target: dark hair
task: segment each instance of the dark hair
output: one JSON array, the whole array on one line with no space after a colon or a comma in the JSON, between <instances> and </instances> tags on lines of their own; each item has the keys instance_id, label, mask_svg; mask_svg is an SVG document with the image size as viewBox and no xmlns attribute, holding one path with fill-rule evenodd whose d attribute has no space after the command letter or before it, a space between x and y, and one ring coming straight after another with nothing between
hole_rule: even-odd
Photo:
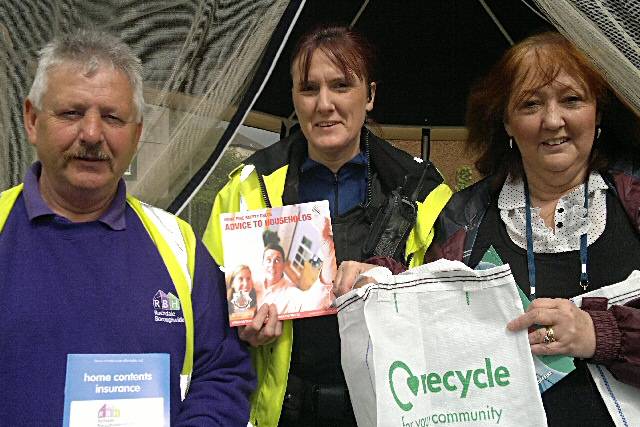
<instances>
[{"instance_id":1,"label":"dark hair","mask_svg":"<svg viewBox=\"0 0 640 427\"><path fill-rule=\"evenodd\" d=\"M283 248L278 244L274 243L269 243L265 245L263 253L263 258L267 250L274 250L278 251L281 254L283 262L285 260L285 256Z\"/></svg>"},{"instance_id":2,"label":"dark hair","mask_svg":"<svg viewBox=\"0 0 640 427\"><path fill-rule=\"evenodd\" d=\"M510 48L484 78L479 81L471 90L467 104L466 125L468 129L468 149L480 154L475 166L483 175L508 173L517 178L523 176L522 156L514 143L513 149L509 149L509 137L504 128L504 122L510 108L520 102L532 93L554 81L563 70L581 85L589 100L595 100L597 110L600 114L607 107L611 92L608 84L589 59L564 37L557 32L544 32L525 39ZM591 155L590 168L599 169L606 165L606 157L594 146ZM598 145L604 144L600 140Z\"/></svg>"},{"instance_id":3,"label":"dark hair","mask_svg":"<svg viewBox=\"0 0 640 427\"><path fill-rule=\"evenodd\" d=\"M320 26L306 33L300 38L291 56L291 72L293 76L293 67L297 60L301 59L298 64L302 83L307 83L311 60L314 52L319 48L340 70L348 79L354 74L367 85L375 80L375 55L373 46L358 32L343 26Z\"/></svg>"}]
</instances>

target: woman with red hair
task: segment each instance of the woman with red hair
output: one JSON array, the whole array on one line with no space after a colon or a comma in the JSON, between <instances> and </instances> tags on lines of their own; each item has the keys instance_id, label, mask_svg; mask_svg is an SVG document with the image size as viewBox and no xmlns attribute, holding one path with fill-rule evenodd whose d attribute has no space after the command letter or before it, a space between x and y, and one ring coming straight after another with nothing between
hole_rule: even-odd
<instances>
[{"instance_id":1,"label":"woman with red hair","mask_svg":"<svg viewBox=\"0 0 640 427\"><path fill-rule=\"evenodd\" d=\"M559 34L550 32L532 36L513 46L471 92L468 103L467 122L470 148L480 154L476 168L488 177L473 186L455 194L440 217L438 245L432 245L429 256L460 260L474 268L492 245L504 263L508 263L521 290L534 300L526 313L506 326L514 331L530 328L529 339L533 354L574 356L576 369L542 395L549 426L605 426L614 424L588 370L587 362L605 365L621 381L640 387L640 300L607 309L607 300L586 298L579 308L567 299L623 280L640 268L640 174L631 161L639 159L632 143L638 143L637 118L630 113L621 121L614 113L624 111L600 73L585 55ZM629 125L621 135L622 124Z\"/></svg>"}]
</instances>

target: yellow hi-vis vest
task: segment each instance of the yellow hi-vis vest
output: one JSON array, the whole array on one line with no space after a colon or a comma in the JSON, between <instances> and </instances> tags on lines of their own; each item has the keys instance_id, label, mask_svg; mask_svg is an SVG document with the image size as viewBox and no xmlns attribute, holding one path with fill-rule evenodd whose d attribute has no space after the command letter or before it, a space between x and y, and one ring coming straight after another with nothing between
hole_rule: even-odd
<instances>
[{"instance_id":1,"label":"yellow hi-vis vest","mask_svg":"<svg viewBox=\"0 0 640 427\"><path fill-rule=\"evenodd\" d=\"M166 266L172 280L180 301L185 321L186 333L186 344L184 361L180 377L181 400L186 397L193 369L194 327L193 313L191 299L191 292L195 266L196 239L193 231L189 224L177 217L165 211L146 204L127 194L127 202L140 219L153 242L156 246ZM15 203L23 188L23 184L21 184L0 193L0 234L3 229L7 219Z\"/></svg>"}]
</instances>

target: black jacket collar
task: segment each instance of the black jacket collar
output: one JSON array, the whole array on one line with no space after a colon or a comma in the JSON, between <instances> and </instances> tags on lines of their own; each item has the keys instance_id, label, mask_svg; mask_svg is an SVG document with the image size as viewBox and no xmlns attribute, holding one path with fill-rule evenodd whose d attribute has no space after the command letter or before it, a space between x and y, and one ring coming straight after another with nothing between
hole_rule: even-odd
<instances>
[{"instance_id":1,"label":"black jacket collar","mask_svg":"<svg viewBox=\"0 0 640 427\"><path fill-rule=\"evenodd\" d=\"M399 187L403 186L403 194L409 196L414 192L422 174L426 174L417 198L422 201L436 187L443 182L443 178L432 164L428 161L418 162L408 154L376 136L364 126L361 133L361 145L368 139L370 162L372 173L376 174L384 193L388 194ZM283 190L283 203L288 204L297 202L298 186L298 174L301 166L307 156L307 142L302 132L298 131L286 138L264 149L258 151L249 157L246 162L255 166L257 171L261 176L269 175L286 164L289 165L285 186Z\"/></svg>"}]
</instances>

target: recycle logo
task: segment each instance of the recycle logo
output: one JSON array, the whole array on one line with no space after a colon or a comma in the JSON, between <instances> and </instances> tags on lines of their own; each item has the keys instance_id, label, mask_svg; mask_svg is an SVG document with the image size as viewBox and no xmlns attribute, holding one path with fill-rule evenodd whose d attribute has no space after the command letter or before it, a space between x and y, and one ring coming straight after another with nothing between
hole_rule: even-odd
<instances>
[{"instance_id":1,"label":"recycle logo","mask_svg":"<svg viewBox=\"0 0 640 427\"><path fill-rule=\"evenodd\" d=\"M390 388L395 401L401 409L405 411L409 411L413 408L413 404L409 402L405 403L400 400L397 395L395 389L393 382L393 372L397 369L402 369L406 371L409 376L406 381L409 388L412 393L417 397L419 389L420 382L419 378L413 374L408 366L404 362L400 361L394 361L391 365L389 369L389 378Z\"/></svg>"},{"instance_id":2,"label":"recycle logo","mask_svg":"<svg viewBox=\"0 0 640 427\"><path fill-rule=\"evenodd\" d=\"M411 393L417 398L420 392L423 395L445 393L452 393L461 399L465 399L471 393L486 392L497 387L506 387L510 385L511 374L506 366L497 365L488 357L484 357L484 365L460 370L448 370L444 372L426 372L416 376L405 362L397 360L390 365L388 374L390 389L396 403L403 411L410 411L414 405L410 402L403 402L396 391L400 390L397 386L404 384L400 382L394 383L394 372L399 369L405 373L395 373L396 381L406 375L406 385Z\"/></svg>"}]
</instances>

